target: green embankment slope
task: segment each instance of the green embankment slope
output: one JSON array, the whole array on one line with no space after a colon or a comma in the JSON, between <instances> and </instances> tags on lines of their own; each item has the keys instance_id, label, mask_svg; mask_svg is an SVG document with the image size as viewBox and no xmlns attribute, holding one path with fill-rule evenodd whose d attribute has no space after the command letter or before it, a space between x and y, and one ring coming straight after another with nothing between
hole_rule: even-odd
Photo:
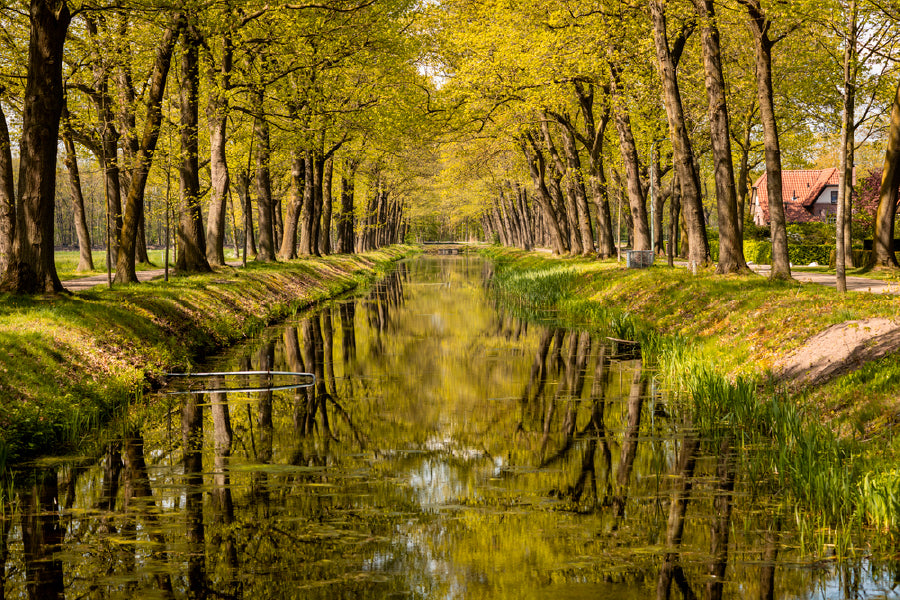
<instances>
[{"instance_id":1,"label":"green embankment slope","mask_svg":"<svg viewBox=\"0 0 900 600\"><path fill-rule=\"evenodd\" d=\"M84 435L120 411L167 372L186 369L209 354L250 335L302 307L337 295L375 277L392 263L416 251L412 246L396 246L365 254L309 258L273 264L250 264L246 269L223 268L214 273L107 289L101 287L73 296L26 297L0 296L0 466L27 456L70 448Z\"/></svg>"},{"instance_id":2,"label":"green embankment slope","mask_svg":"<svg viewBox=\"0 0 900 600\"><path fill-rule=\"evenodd\" d=\"M551 256L494 248L484 251L495 263L495 291L507 305L520 306L524 312L555 319L568 326L583 327L609 337L639 341L660 382L673 391L670 409L683 436L699 438L711 455L723 452L718 444L726 443L747 472L766 474L754 484L799 510L795 516L803 526L822 533L810 549L816 553L831 545L841 557L854 553L853 530L871 531L868 543L891 544L900 537L900 472L896 468L900 414L900 360L896 351L868 361L851 361L829 377L810 380L784 377L779 362L796 352L807 352L812 336L854 326L863 329L874 320L890 323L892 344L900 343L899 298L860 293L841 295L831 288L796 282L774 282L753 274L721 277L704 270L694 276L683 269L661 267L630 271L615 262ZM839 355L840 337L834 337L834 356Z\"/></svg>"}]
</instances>

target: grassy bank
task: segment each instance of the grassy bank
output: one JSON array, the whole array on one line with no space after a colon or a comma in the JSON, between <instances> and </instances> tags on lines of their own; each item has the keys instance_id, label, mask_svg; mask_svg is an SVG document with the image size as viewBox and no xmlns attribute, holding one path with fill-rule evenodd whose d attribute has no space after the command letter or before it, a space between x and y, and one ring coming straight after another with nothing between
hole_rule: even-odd
<instances>
[{"instance_id":1,"label":"grassy bank","mask_svg":"<svg viewBox=\"0 0 900 600\"><path fill-rule=\"evenodd\" d=\"M214 273L105 289L101 287L73 296L32 297L0 296L0 466L41 452L66 450L87 433L123 409L166 372L184 370L211 353L252 334L300 308L344 292L372 279L395 261L415 251L411 246L397 246L361 255L312 258L273 264L249 264L246 269L223 268Z\"/></svg>"},{"instance_id":2,"label":"grassy bank","mask_svg":"<svg viewBox=\"0 0 900 600\"><path fill-rule=\"evenodd\" d=\"M818 546L832 545L843 553L852 545L847 526L856 524L892 534L879 538L889 542L900 535L900 473L894 467L900 454L900 443L895 438L900 410L900 361L892 354L826 381L790 382L779 380L775 363L814 335L837 323L873 317L899 318L900 308L897 298L864 294L840 294L830 288L795 282L773 282L754 274L722 277L706 271L694 276L685 270L662 267L628 271L618 263L555 257L496 248L486 251L496 264L496 287L505 300L529 309L553 310L563 322L614 337L642 341L645 354L656 366L659 376L674 393L673 398L691 417L697 435L718 444L722 436L730 436L745 472L775 473L769 493L805 509L800 529L815 533Z\"/></svg>"}]
</instances>

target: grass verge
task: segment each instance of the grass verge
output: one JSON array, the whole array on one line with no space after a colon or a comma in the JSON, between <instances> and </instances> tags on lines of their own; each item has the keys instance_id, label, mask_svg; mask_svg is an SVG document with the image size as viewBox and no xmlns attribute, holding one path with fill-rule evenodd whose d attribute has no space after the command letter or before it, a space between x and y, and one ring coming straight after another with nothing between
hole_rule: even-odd
<instances>
[{"instance_id":1,"label":"grass verge","mask_svg":"<svg viewBox=\"0 0 900 600\"><path fill-rule=\"evenodd\" d=\"M226 267L209 274L188 276L106 289L102 286L74 296L31 297L0 295L0 469L25 457L49 451L60 452L74 446L83 436L124 409L167 372L190 369L192 364L301 308L349 290L375 277L392 263L415 251L411 246L396 246L360 255L340 255L268 264L250 263L244 270Z\"/></svg>"}]
</instances>

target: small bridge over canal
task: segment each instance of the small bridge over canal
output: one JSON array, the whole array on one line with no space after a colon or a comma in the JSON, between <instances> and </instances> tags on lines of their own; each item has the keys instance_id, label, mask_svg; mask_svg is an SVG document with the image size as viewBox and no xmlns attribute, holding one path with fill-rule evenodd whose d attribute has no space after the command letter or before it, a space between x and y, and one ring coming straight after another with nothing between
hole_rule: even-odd
<instances>
[{"instance_id":1,"label":"small bridge over canal","mask_svg":"<svg viewBox=\"0 0 900 600\"><path fill-rule=\"evenodd\" d=\"M459 255L471 252L477 245L466 242L441 241L431 241L422 243L427 254L450 255Z\"/></svg>"}]
</instances>

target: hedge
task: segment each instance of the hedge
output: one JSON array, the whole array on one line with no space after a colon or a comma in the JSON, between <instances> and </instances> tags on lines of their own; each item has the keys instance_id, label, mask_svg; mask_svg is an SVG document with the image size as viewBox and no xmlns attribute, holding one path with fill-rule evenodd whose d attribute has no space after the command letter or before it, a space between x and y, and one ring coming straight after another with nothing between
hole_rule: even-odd
<instances>
[{"instance_id":1,"label":"hedge","mask_svg":"<svg viewBox=\"0 0 900 600\"><path fill-rule=\"evenodd\" d=\"M789 261L795 265L807 265L814 262L824 266L829 264L834 267L834 246L830 244L820 245L806 245L788 244ZM743 246L745 259L748 263L761 264L771 264L771 242L766 240L760 240L744 239ZM716 263L719 259L719 239L714 239L708 240L711 259ZM855 264L865 264L859 260L866 257L861 256L865 251L853 249Z\"/></svg>"},{"instance_id":2,"label":"hedge","mask_svg":"<svg viewBox=\"0 0 900 600\"><path fill-rule=\"evenodd\" d=\"M821 265L828 265L834 250L833 245L788 245L789 261L794 265L806 265L815 262ZM758 264L771 264L771 241L744 240L744 253L746 261Z\"/></svg>"}]
</instances>

